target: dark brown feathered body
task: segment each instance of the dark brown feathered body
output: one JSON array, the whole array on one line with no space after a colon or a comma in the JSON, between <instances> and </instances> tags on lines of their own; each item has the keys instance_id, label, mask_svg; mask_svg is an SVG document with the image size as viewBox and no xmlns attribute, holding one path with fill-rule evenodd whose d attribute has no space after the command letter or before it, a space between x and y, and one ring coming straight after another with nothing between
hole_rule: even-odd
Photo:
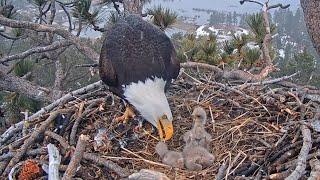
<instances>
[{"instance_id":1,"label":"dark brown feathered body","mask_svg":"<svg viewBox=\"0 0 320 180\"><path fill-rule=\"evenodd\" d=\"M144 82L148 78L155 78L153 77L163 78L166 82L166 89L173 79L175 79L178 75L180 67L174 48L170 40L165 33L136 15L129 15L115 24L107 30L100 57L100 75L102 80L109 86L111 91L123 98L123 86L140 81Z\"/></svg>"}]
</instances>

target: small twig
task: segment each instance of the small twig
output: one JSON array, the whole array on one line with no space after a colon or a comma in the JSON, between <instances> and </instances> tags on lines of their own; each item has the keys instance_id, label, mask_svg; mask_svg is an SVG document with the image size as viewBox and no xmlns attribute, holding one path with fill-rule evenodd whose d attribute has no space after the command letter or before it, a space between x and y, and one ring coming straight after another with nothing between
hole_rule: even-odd
<instances>
[{"instance_id":1,"label":"small twig","mask_svg":"<svg viewBox=\"0 0 320 180\"><path fill-rule=\"evenodd\" d=\"M272 148L272 147L269 143L262 139L258 137L256 137L257 142L258 141L264 145L268 148Z\"/></svg>"},{"instance_id":2,"label":"small twig","mask_svg":"<svg viewBox=\"0 0 320 180\"><path fill-rule=\"evenodd\" d=\"M285 132L281 138L274 144L274 147L278 147L278 145L282 143L286 138L288 134L288 132Z\"/></svg>"},{"instance_id":3,"label":"small twig","mask_svg":"<svg viewBox=\"0 0 320 180\"><path fill-rule=\"evenodd\" d=\"M85 64L75 65L75 67L96 67L100 66L96 63L94 64Z\"/></svg>"},{"instance_id":4,"label":"small twig","mask_svg":"<svg viewBox=\"0 0 320 180\"><path fill-rule=\"evenodd\" d=\"M62 180L71 180L73 176L74 176L81 161L87 144L89 140L89 137L85 135L81 134L78 140L77 145L75 149L75 151L67 168L66 172L65 172L63 177Z\"/></svg>"},{"instance_id":5,"label":"small twig","mask_svg":"<svg viewBox=\"0 0 320 180\"><path fill-rule=\"evenodd\" d=\"M215 126L216 122L215 124L215 119L214 119L211 106L209 106L209 108L211 119L212 126L213 132L215 132L215 128L216 124Z\"/></svg>"},{"instance_id":6,"label":"small twig","mask_svg":"<svg viewBox=\"0 0 320 180\"><path fill-rule=\"evenodd\" d=\"M52 144L48 144L47 147L48 151L49 161L48 179L51 180L58 180L60 179L59 174L59 168L61 160L61 157L57 148Z\"/></svg>"},{"instance_id":7,"label":"small twig","mask_svg":"<svg viewBox=\"0 0 320 180\"><path fill-rule=\"evenodd\" d=\"M131 154L139 158L141 158L139 159L150 164L152 164L165 167L171 167L165 164L155 162L148 160L133 152L123 147L120 148L122 149L130 154Z\"/></svg>"}]
</instances>

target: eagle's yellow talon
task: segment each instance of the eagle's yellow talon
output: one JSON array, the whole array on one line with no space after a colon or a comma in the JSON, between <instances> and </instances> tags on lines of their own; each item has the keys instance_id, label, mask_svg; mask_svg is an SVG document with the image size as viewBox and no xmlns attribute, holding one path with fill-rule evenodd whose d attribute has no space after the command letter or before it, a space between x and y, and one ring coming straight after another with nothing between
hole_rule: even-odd
<instances>
[{"instance_id":1,"label":"eagle's yellow talon","mask_svg":"<svg viewBox=\"0 0 320 180\"><path fill-rule=\"evenodd\" d=\"M115 118L115 121L119 123L120 122L122 122L127 123L129 119L134 118L136 116L133 110L130 106L126 106L126 109L122 116Z\"/></svg>"}]
</instances>

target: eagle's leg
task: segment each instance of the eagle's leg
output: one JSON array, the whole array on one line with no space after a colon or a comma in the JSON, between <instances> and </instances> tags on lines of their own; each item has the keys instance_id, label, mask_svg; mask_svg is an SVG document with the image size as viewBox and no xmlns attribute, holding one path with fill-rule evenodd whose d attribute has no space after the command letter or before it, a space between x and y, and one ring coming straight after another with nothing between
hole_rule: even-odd
<instances>
[{"instance_id":1,"label":"eagle's leg","mask_svg":"<svg viewBox=\"0 0 320 180\"><path fill-rule=\"evenodd\" d=\"M126 104L126 108L125 111L122 116L116 118L115 121L118 122L125 122L125 123L130 119L135 117L136 116L132 107L128 104Z\"/></svg>"}]
</instances>

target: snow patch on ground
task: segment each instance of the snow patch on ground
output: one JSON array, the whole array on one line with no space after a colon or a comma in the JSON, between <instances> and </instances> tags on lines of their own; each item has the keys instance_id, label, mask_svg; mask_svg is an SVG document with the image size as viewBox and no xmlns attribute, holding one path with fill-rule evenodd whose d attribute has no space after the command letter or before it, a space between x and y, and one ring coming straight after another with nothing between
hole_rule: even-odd
<instances>
[{"instance_id":1,"label":"snow patch on ground","mask_svg":"<svg viewBox=\"0 0 320 180\"><path fill-rule=\"evenodd\" d=\"M285 58L285 54L284 49L279 49L278 51L279 55L281 58Z\"/></svg>"},{"instance_id":2,"label":"snow patch on ground","mask_svg":"<svg viewBox=\"0 0 320 180\"><path fill-rule=\"evenodd\" d=\"M205 25L201 25L196 31L196 36L197 38L201 36L208 36L209 34L210 33L206 31L203 29L207 26Z\"/></svg>"},{"instance_id":3,"label":"snow patch on ground","mask_svg":"<svg viewBox=\"0 0 320 180\"><path fill-rule=\"evenodd\" d=\"M211 25L201 25L196 31L196 37L198 38L202 36L208 36L209 34L213 34L217 36L217 41L220 42L227 41L232 39L232 35L235 34L235 36L248 35L249 33L249 31L245 29L241 28L237 26L221 24L222 25L209 26Z\"/></svg>"}]
</instances>

